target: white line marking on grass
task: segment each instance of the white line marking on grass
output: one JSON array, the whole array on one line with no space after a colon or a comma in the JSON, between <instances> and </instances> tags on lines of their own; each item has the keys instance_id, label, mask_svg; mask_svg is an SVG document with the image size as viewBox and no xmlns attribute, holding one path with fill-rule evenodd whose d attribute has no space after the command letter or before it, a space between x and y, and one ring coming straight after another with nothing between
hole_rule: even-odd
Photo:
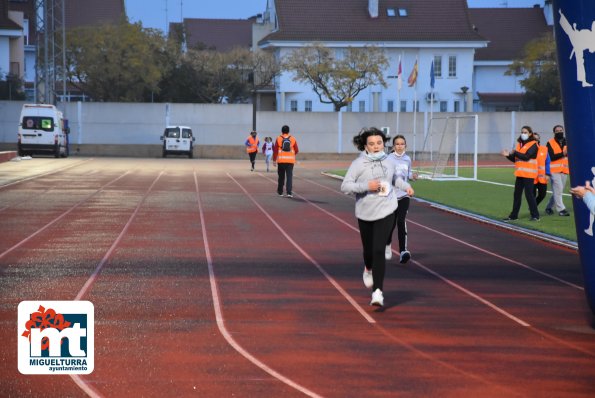
<instances>
[{"instance_id":1,"label":"white line marking on grass","mask_svg":"<svg viewBox=\"0 0 595 398\"><path fill-rule=\"evenodd\" d=\"M301 392L310 397L322 397L279 373L262 362L247 351L236 341L226 328L219 297L218 287L214 271L213 262L208 241L205 219L200 196L196 171L194 171L194 179L201 223L202 232L205 250L205 255L207 260L211 290L212 294L213 302L217 325L219 330L227 342L240 354L258 367L278 380Z\"/></svg>"},{"instance_id":2,"label":"white line marking on grass","mask_svg":"<svg viewBox=\"0 0 595 398\"><path fill-rule=\"evenodd\" d=\"M252 196L243 186L228 173L227 174L243 191L271 222L299 252L315 266L340 293L369 323L375 323L375 320L367 313L361 307L352 296L348 294L332 276L326 272L322 266L313 258L296 242L288 234L266 211ZM304 197L295 193L294 190L293 195L302 198L307 201Z\"/></svg>"}]
</instances>

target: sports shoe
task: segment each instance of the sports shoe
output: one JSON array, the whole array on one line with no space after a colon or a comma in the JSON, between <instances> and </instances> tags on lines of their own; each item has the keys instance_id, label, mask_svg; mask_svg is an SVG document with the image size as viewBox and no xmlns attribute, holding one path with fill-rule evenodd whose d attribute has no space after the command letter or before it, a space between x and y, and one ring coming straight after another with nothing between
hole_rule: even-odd
<instances>
[{"instance_id":1,"label":"sports shoe","mask_svg":"<svg viewBox=\"0 0 595 398\"><path fill-rule=\"evenodd\" d=\"M372 270L368 270L365 266L364 268L363 277L363 281L366 288L372 288L374 283L373 280Z\"/></svg>"},{"instance_id":2,"label":"sports shoe","mask_svg":"<svg viewBox=\"0 0 595 398\"><path fill-rule=\"evenodd\" d=\"M409 251L405 250L400 253L400 263L403 264L407 263L410 259L411 258L411 254Z\"/></svg>"},{"instance_id":3,"label":"sports shoe","mask_svg":"<svg viewBox=\"0 0 595 398\"><path fill-rule=\"evenodd\" d=\"M284 196L283 193L278 193L278 196L283 197Z\"/></svg>"},{"instance_id":4,"label":"sports shoe","mask_svg":"<svg viewBox=\"0 0 595 398\"><path fill-rule=\"evenodd\" d=\"M553 211L551 208L546 208L545 211L547 215L553 215L554 212Z\"/></svg>"},{"instance_id":5,"label":"sports shoe","mask_svg":"<svg viewBox=\"0 0 595 398\"><path fill-rule=\"evenodd\" d=\"M293 194L289 193L286 195L288 198L293 198Z\"/></svg>"},{"instance_id":6,"label":"sports shoe","mask_svg":"<svg viewBox=\"0 0 595 398\"><path fill-rule=\"evenodd\" d=\"M514 221L518 219L519 218L514 218L509 216L505 218L504 217L503 221Z\"/></svg>"},{"instance_id":7,"label":"sports shoe","mask_svg":"<svg viewBox=\"0 0 595 398\"><path fill-rule=\"evenodd\" d=\"M385 259L387 260L391 260L392 258L392 251L391 244L387 244L385 250Z\"/></svg>"},{"instance_id":8,"label":"sports shoe","mask_svg":"<svg viewBox=\"0 0 595 398\"><path fill-rule=\"evenodd\" d=\"M565 209L559 212L559 216L570 216L570 213Z\"/></svg>"},{"instance_id":9,"label":"sports shoe","mask_svg":"<svg viewBox=\"0 0 595 398\"><path fill-rule=\"evenodd\" d=\"M382 291L380 289L376 289L372 294L372 298L370 304L371 305L379 306L382 307L383 305L384 300Z\"/></svg>"},{"instance_id":10,"label":"sports shoe","mask_svg":"<svg viewBox=\"0 0 595 398\"><path fill-rule=\"evenodd\" d=\"M532 217L530 220L530 221L535 222L540 220L540 218L536 217Z\"/></svg>"}]
</instances>

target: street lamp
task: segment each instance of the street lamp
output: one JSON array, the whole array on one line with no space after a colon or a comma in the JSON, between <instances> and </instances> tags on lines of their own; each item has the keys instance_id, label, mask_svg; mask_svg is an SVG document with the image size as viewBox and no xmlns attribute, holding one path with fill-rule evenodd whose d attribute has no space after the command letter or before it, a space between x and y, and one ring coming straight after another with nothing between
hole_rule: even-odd
<instances>
[{"instance_id":1,"label":"street lamp","mask_svg":"<svg viewBox=\"0 0 595 398\"><path fill-rule=\"evenodd\" d=\"M469 87L465 86L460 87L463 99L463 111L466 112L467 112L467 93L469 89Z\"/></svg>"}]
</instances>

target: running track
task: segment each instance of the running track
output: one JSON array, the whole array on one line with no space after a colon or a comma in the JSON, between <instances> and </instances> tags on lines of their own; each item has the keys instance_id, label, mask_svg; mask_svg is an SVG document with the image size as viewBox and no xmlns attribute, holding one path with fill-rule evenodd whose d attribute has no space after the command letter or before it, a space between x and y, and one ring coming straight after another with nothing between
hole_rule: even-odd
<instances>
[{"instance_id":1,"label":"running track","mask_svg":"<svg viewBox=\"0 0 595 398\"><path fill-rule=\"evenodd\" d=\"M585 302L578 256L573 251L461 218L415 202L411 206L408 225L413 261L405 266L390 262L385 283L385 307L381 310L368 306L370 295L361 282L361 251L352 198L339 193L340 182L321 175L319 171L348 166L340 163L305 162L295 167L295 199L280 198L275 194L276 173L249 172L248 161L218 161L175 159L67 159L0 163L0 336L4 342L0 355L0 396L195 397L588 397L595 391L595 335L591 314ZM17 370L17 304L23 300L75 300L90 300L95 306L95 372L85 376L23 376Z\"/></svg>"}]
</instances>

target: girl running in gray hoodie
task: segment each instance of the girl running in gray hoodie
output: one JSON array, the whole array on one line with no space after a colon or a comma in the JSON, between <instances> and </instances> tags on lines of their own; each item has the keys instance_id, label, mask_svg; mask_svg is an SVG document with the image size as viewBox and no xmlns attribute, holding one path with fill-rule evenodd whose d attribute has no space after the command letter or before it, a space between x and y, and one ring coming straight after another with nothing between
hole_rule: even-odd
<instances>
[{"instance_id":1,"label":"girl running in gray hoodie","mask_svg":"<svg viewBox=\"0 0 595 398\"><path fill-rule=\"evenodd\" d=\"M354 145L363 153L353 161L348 170L341 186L342 192L356 195L355 212L358 223L363 248L364 268L363 277L364 285L373 290L371 305L383 306L384 302L383 292L383 284L385 272L385 246L394 223L395 211L398 205L397 189L406 192L409 196L413 196L414 192L410 185L402 179L395 176L396 165L394 160L388 157L384 150L384 145L387 139L384 133L375 127L363 130L353 138Z\"/></svg>"}]
</instances>

